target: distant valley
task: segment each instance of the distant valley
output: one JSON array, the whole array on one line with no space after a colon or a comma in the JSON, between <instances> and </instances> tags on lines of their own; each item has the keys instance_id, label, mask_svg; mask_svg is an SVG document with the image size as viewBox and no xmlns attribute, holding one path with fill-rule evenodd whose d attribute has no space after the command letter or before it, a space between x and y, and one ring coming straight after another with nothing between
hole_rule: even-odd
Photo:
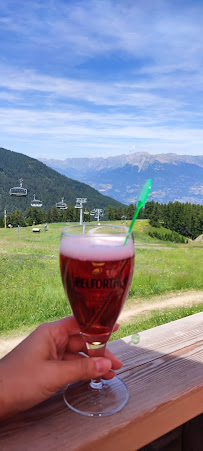
<instances>
[{"instance_id":1,"label":"distant valley","mask_svg":"<svg viewBox=\"0 0 203 451\"><path fill-rule=\"evenodd\" d=\"M123 155L106 158L68 158L64 160L44 159L39 160L48 166L62 174L75 180L86 183L97 190L101 193L111 197L120 202L126 204L135 203L142 186L148 178L152 178L153 184L149 199L161 203L165 203L177 201L184 203L188 202L198 204L203 204L203 156L179 155L173 153L152 155L144 152L140 152L127 155Z\"/></svg>"}]
</instances>

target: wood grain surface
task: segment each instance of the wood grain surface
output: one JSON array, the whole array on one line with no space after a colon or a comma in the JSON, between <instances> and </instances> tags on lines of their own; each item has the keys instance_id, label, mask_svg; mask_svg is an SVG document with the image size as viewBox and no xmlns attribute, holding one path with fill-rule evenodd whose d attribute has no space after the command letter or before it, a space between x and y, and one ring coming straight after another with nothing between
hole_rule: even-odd
<instances>
[{"instance_id":1,"label":"wood grain surface","mask_svg":"<svg viewBox=\"0 0 203 451\"><path fill-rule=\"evenodd\" d=\"M63 403L62 390L45 402L9 420L2 422L0 428L0 449L4 451L49 450L111 451L115 449L119 451L134 451L203 412L203 313L199 313L140 333L138 345L133 343L132 336L112 342L108 346L123 362L123 366L118 375L126 384L129 390L129 401L121 412L105 418L88 418L73 412Z\"/></svg>"}]
</instances>

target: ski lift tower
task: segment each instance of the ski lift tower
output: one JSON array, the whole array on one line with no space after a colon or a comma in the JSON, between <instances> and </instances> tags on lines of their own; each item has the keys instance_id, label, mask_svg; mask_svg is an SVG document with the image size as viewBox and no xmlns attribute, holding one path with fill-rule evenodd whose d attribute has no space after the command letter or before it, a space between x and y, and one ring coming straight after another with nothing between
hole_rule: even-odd
<instances>
[{"instance_id":1,"label":"ski lift tower","mask_svg":"<svg viewBox=\"0 0 203 451\"><path fill-rule=\"evenodd\" d=\"M87 201L87 198L76 198L76 203L75 208L79 208L80 210L80 225L84 224L83 223L83 203L84 205Z\"/></svg>"},{"instance_id":2,"label":"ski lift tower","mask_svg":"<svg viewBox=\"0 0 203 451\"><path fill-rule=\"evenodd\" d=\"M90 216L94 216L96 220L98 220L99 223L100 217L101 216L103 215L103 210L101 209L93 209L90 214L92 215Z\"/></svg>"}]
</instances>

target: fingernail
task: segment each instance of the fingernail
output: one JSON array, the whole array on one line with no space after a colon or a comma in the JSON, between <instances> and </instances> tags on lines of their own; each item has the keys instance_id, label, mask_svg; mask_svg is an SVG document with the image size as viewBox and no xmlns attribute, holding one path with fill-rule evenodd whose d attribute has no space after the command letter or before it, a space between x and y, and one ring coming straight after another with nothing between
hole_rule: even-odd
<instances>
[{"instance_id":1,"label":"fingernail","mask_svg":"<svg viewBox=\"0 0 203 451\"><path fill-rule=\"evenodd\" d=\"M111 367L111 363L110 360L109 360L102 358L97 358L96 360L95 358L96 364L96 368L98 372L98 373L102 374L103 372L103 374L107 372Z\"/></svg>"}]
</instances>

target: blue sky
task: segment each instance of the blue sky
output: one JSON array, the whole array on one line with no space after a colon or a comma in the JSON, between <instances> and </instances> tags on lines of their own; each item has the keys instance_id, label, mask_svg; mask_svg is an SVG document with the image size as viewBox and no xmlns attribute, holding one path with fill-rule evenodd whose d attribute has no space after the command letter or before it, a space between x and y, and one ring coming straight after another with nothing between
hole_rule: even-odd
<instances>
[{"instance_id":1,"label":"blue sky","mask_svg":"<svg viewBox=\"0 0 203 451\"><path fill-rule=\"evenodd\" d=\"M0 7L0 146L34 157L54 158L111 156L135 152L164 153L174 152L178 154L203 155L203 35L202 31L203 1L171 0L45 0L5 0Z\"/></svg>"}]
</instances>

